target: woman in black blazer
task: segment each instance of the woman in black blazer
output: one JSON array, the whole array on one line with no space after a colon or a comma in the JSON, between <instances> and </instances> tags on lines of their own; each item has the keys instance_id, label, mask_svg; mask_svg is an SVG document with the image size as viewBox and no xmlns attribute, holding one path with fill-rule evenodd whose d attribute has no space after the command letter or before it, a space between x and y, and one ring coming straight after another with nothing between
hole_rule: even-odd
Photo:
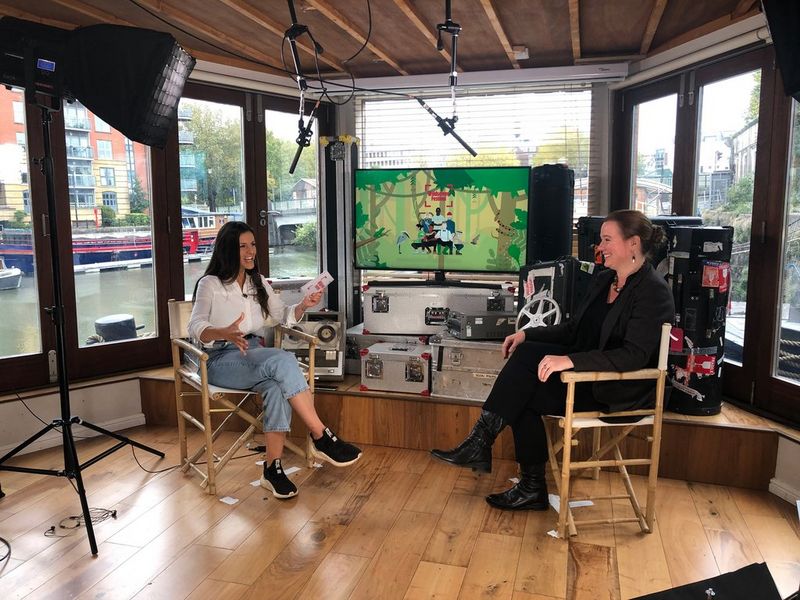
<instances>
[{"instance_id":1,"label":"woman in black blazer","mask_svg":"<svg viewBox=\"0 0 800 600\"><path fill-rule=\"evenodd\" d=\"M491 445L504 426L511 425L517 461L520 465L520 481L510 489L487 497L487 503L499 508L545 510L549 507L545 480L546 440L541 414L564 414L566 389L557 373L564 370L587 371L629 371L657 365L661 325L674 319L674 306L671 289L645 258L664 241L664 232L638 211L623 210L611 213L602 224L600 250L607 268L595 276L584 300L571 321L556 326L525 329L507 337L502 346L503 356L509 360L501 371L484 405L480 418L464 442L452 450L433 450L432 455L449 463L487 472L491 471ZM576 384L575 411L601 411L610 413L654 405L655 384L648 381L611 381Z\"/></svg>"}]
</instances>

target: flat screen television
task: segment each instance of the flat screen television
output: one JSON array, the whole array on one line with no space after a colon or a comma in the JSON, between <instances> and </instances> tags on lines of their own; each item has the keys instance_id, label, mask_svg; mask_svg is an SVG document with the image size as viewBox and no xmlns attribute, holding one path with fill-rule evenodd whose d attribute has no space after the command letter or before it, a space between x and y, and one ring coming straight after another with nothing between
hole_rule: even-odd
<instances>
[{"instance_id":1,"label":"flat screen television","mask_svg":"<svg viewBox=\"0 0 800 600\"><path fill-rule=\"evenodd\" d=\"M355 268L362 269L436 271L439 276L446 271L499 273L517 273L526 260L528 254L530 169L526 167L473 167L457 168L359 169L355 171L354 215L355 245Z\"/></svg>"}]
</instances>

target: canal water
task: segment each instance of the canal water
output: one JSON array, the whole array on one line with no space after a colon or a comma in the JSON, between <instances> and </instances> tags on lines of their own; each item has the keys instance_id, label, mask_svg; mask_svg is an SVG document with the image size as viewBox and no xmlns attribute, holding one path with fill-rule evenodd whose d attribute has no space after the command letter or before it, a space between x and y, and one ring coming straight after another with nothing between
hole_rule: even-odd
<instances>
[{"instance_id":1,"label":"canal water","mask_svg":"<svg viewBox=\"0 0 800 600\"><path fill-rule=\"evenodd\" d=\"M81 346L87 345L95 334L95 321L102 317L117 314L133 315L137 327L143 326L138 332L139 337L156 335L153 269L148 265L141 268L111 271L76 273L75 282L77 299L78 337ZM12 290L0 290L0 358L41 352L40 315L35 279L30 276L24 276L20 288ZM294 273L307 273L316 274L316 252L283 252L273 257L271 252L271 277L287 277ZM191 296L196 281L203 274L208 262L184 262L184 290Z\"/></svg>"}]
</instances>

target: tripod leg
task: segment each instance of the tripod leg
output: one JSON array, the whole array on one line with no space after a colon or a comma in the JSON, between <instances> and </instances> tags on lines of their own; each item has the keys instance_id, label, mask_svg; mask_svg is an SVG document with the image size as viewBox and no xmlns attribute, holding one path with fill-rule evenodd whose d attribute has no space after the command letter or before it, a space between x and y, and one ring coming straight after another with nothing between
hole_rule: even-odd
<instances>
[{"instance_id":1,"label":"tripod leg","mask_svg":"<svg viewBox=\"0 0 800 600\"><path fill-rule=\"evenodd\" d=\"M81 420L79 424L97 432L116 439L120 441L163 458L166 455L162 452L133 440L129 438L103 428L88 422Z\"/></svg>"},{"instance_id":2,"label":"tripod leg","mask_svg":"<svg viewBox=\"0 0 800 600\"><path fill-rule=\"evenodd\" d=\"M65 465L65 472L67 477L71 477L75 479L77 489L80 501L86 529L92 555L97 556L98 550L89 508L83 483L74 440L70 422L65 422L62 427L64 443Z\"/></svg>"}]
</instances>

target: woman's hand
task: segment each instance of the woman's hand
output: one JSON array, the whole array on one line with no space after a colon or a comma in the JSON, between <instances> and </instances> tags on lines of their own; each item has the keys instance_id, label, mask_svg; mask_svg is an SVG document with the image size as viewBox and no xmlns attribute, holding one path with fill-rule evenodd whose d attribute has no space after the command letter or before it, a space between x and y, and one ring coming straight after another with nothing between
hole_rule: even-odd
<instances>
[{"instance_id":1,"label":"woman's hand","mask_svg":"<svg viewBox=\"0 0 800 600\"><path fill-rule=\"evenodd\" d=\"M301 303L304 310L312 307L318 304L322 297L322 291L318 291L310 294L304 297Z\"/></svg>"},{"instance_id":2,"label":"woman's hand","mask_svg":"<svg viewBox=\"0 0 800 600\"><path fill-rule=\"evenodd\" d=\"M571 360L568 356L548 355L543 357L538 366L538 377L541 382L546 382L549 377L552 373L563 371L573 368L574 366Z\"/></svg>"},{"instance_id":3,"label":"woman's hand","mask_svg":"<svg viewBox=\"0 0 800 600\"><path fill-rule=\"evenodd\" d=\"M248 343L244 336L243 332L239 329L238 325L244 320L244 313L241 313L239 317L228 326L220 329L221 337L227 341L236 345L243 354L246 354L248 347Z\"/></svg>"},{"instance_id":4,"label":"woman's hand","mask_svg":"<svg viewBox=\"0 0 800 600\"><path fill-rule=\"evenodd\" d=\"M502 347L502 352L503 358L508 358L514 351L518 345L525 341L525 334L522 329L514 334L507 336L503 342Z\"/></svg>"}]
</instances>

